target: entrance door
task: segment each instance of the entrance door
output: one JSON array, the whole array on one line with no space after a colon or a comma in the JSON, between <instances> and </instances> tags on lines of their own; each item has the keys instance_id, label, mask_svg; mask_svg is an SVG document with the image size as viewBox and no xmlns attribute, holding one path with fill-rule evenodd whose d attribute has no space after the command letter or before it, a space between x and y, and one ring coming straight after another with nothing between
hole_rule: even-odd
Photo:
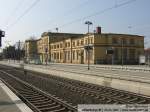
<instances>
[{"instance_id":1,"label":"entrance door","mask_svg":"<svg viewBox=\"0 0 150 112\"><path fill-rule=\"evenodd\" d=\"M81 54L81 64L84 64L84 51L82 49Z\"/></svg>"}]
</instances>

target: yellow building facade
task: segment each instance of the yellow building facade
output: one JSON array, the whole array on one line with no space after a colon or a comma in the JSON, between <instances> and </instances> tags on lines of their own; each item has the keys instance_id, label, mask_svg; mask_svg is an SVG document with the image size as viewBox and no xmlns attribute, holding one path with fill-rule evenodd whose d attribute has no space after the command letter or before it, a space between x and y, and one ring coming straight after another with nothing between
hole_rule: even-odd
<instances>
[{"instance_id":1,"label":"yellow building facade","mask_svg":"<svg viewBox=\"0 0 150 112\"><path fill-rule=\"evenodd\" d=\"M45 63L51 62L62 63L67 63L84 64L88 63L88 59L91 64L138 64L139 60L139 56L144 55L144 38L143 36L133 35L123 34L103 33L98 34L98 33L85 34L81 34L61 33L56 33L46 32L42 34L41 38L36 41L37 43L37 54L40 61L40 62ZM88 42L91 47L93 48L89 50L89 54L85 48L88 46ZM106 52L110 50L114 51L111 55Z\"/></svg>"},{"instance_id":2,"label":"yellow building facade","mask_svg":"<svg viewBox=\"0 0 150 112\"><path fill-rule=\"evenodd\" d=\"M49 36L45 36L41 37L38 41L37 39L37 42L38 56L41 63L47 63L50 59L50 47Z\"/></svg>"},{"instance_id":3,"label":"yellow building facade","mask_svg":"<svg viewBox=\"0 0 150 112\"><path fill-rule=\"evenodd\" d=\"M83 34L79 34L63 33L58 33L44 32L39 40L37 40L37 44L38 54L40 62L45 63L52 62L56 61L54 62L57 62L56 58L54 61L54 56L57 54L53 52L52 54L52 51L54 51L54 48L57 48L57 50L61 50L58 52L61 52L62 49L60 48L63 48L61 44L56 46L51 46L54 44L52 43L59 42L65 41L69 38L81 36ZM60 62L64 62L62 61L57 61ZM58 55L61 56L61 54ZM67 62L69 62L68 60Z\"/></svg>"},{"instance_id":4,"label":"yellow building facade","mask_svg":"<svg viewBox=\"0 0 150 112\"><path fill-rule=\"evenodd\" d=\"M144 55L144 38L145 37L136 35L118 34L113 34L109 33L111 34L100 34L94 36L94 57L95 63L117 64L138 64L139 58L140 55ZM111 49L113 50L113 54L108 54L105 52L109 49Z\"/></svg>"}]
</instances>

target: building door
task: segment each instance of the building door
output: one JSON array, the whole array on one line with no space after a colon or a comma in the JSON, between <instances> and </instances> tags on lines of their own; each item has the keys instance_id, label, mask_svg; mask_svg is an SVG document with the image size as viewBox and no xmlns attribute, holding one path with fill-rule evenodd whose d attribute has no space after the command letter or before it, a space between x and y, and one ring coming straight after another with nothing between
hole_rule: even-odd
<instances>
[{"instance_id":1,"label":"building door","mask_svg":"<svg viewBox=\"0 0 150 112\"><path fill-rule=\"evenodd\" d=\"M68 52L64 51L63 56L63 63L66 63L67 53Z\"/></svg>"},{"instance_id":2,"label":"building door","mask_svg":"<svg viewBox=\"0 0 150 112\"><path fill-rule=\"evenodd\" d=\"M81 62L79 63L84 64L84 51L82 49L81 54Z\"/></svg>"}]
</instances>

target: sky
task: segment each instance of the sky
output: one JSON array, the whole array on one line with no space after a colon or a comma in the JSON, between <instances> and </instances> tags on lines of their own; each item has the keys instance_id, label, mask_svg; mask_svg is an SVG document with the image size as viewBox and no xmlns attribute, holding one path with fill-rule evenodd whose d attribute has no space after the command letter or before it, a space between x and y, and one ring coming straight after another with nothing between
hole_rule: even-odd
<instances>
[{"instance_id":1,"label":"sky","mask_svg":"<svg viewBox=\"0 0 150 112\"><path fill-rule=\"evenodd\" d=\"M93 32L97 26L102 26L102 33L114 33L129 34L133 34L145 36L145 48L150 47L150 12L149 14L150 8L150 0L0 0L0 29L6 32L6 36L2 38L3 48L9 44L14 44L19 41L24 41L34 35L38 40L42 33L47 31L56 32L56 28L58 28L58 32L73 33L87 33L87 26L84 21L90 21L93 23L90 27L90 32Z\"/></svg>"}]
</instances>

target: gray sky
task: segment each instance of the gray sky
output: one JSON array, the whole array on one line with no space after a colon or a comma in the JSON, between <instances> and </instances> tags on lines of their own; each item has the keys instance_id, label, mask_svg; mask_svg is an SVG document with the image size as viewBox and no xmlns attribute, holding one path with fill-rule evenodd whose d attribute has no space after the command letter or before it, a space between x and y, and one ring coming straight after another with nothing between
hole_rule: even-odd
<instances>
[{"instance_id":1,"label":"gray sky","mask_svg":"<svg viewBox=\"0 0 150 112\"><path fill-rule=\"evenodd\" d=\"M0 0L0 29L5 30L6 32L6 37L3 38L3 46L7 45L5 41L10 41L11 45L12 44L20 40L23 41L31 36L36 36L38 39L43 31L49 31L56 32L55 28L58 27L60 32L77 33L87 33L87 25L83 24L88 20L94 24L90 27L90 31L94 30L96 26L102 26L102 32L109 33L124 33L144 35L145 39L146 47L150 47L150 12L149 14L150 8L150 0Z\"/></svg>"}]
</instances>

